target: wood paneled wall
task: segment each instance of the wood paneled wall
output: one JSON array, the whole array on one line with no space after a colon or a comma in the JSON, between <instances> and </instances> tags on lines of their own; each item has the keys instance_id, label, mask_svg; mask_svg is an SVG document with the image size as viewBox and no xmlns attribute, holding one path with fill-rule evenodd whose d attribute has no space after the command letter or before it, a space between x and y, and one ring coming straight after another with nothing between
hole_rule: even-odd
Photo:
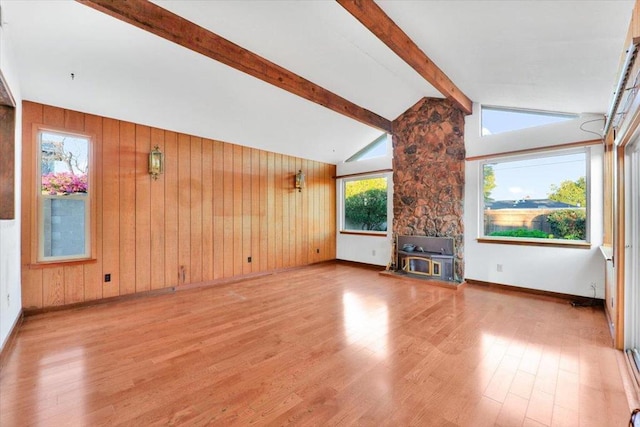
<instances>
[{"instance_id":1,"label":"wood paneled wall","mask_svg":"<svg viewBox=\"0 0 640 427\"><path fill-rule=\"evenodd\" d=\"M22 296L24 309L44 308L194 283L207 282L314 263L335 258L336 249L335 186L335 166L288 156L30 102L23 103L22 244ZM38 244L30 226L35 216L31 204L35 175L35 146L33 123L95 134L94 157L95 183L90 189L95 192L96 242L96 260L77 264L31 265L31 245ZM148 153L156 143L165 154L165 173L155 182L148 173ZM301 193L294 189L294 173L301 169L306 173L307 187ZM103 282L106 273L111 274L111 282Z\"/></svg>"}]
</instances>

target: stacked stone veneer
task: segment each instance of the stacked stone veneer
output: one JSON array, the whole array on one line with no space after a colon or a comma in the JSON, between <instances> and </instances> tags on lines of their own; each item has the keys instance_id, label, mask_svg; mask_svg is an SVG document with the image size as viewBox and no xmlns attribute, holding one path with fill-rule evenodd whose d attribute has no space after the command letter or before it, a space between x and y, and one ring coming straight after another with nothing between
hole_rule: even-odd
<instances>
[{"instance_id":1,"label":"stacked stone veneer","mask_svg":"<svg viewBox=\"0 0 640 427\"><path fill-rule=\"evenodd\" d=\"M464 114L447 100L430 98L424 98L394 121L393 126L394 211L393 232L399 235L418 235L454 238L456 251L455 256L455 280L462 280L464 276L463 206L464 196Z\"/></svg>"}]
</instances>

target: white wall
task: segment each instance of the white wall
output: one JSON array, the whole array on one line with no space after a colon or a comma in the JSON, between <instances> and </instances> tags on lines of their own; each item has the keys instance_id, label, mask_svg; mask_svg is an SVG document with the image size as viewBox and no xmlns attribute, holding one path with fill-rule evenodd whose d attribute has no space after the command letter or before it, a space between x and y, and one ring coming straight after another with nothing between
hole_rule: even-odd
<instances>
[{"instance_id":1,"label":"white wall","mask_svg":"<svg viewBox=\"0 0 640 427\"><path fill-rule=\"evenodd\" d=\"M336 185L337 209L336 213L337 223L337 234L336 239L337 245L336 258L342 260L346 260L374 265L387 266L391 256L392 234L393 208L392 203L388 203L388 235L383 237L373 236L363 236L340 233L343 200L342 191L342 180L338 179ZM388 169L392 169L392 151L391 138L389 137L386 156L367 160L337 164L336 174L339 176ZM393 174L388 172L388 200L393 201Z\"/></svg>"},{"instance_id":2,"label":"white wall","mask_svg":"<svg viewBox=\"0 0 640 427\"><path fill-rule=\"evenodd\" d=\"M593 297L593 291L590 286L595 282L597 298L604 298L604 262L598 248L602 244L603 226L603 171L602 167L603 145L593 145L591 149L590 226L591 248L586 249L477 243L480 232L480 161L467 161L465 169L465 278L526 288ZM588 120L601 119L602 115L583 115L575 120L518 131L480 137L479 106L474 105L474 115L466 117L465 132L465 143L468 157L567 143L597 139L597 135L583 131L579 127L596 132L602 127L603 121L585 124ZM497 264L502 264L503 272L497 272Z\"/></svg>"},{"instance_id":3,"label":"white wall","mask_svg":"<svg viewBox=\"0 0 640 427\"><path fill-rule=\"evenodd\" d=\"M16 133L15 140L16 172L15 183L16 187L15 220L0 220L0 349L4 348L5 343L21 311L20 257L20 200L21 152L21 100L17 78L12 68L12 64L10 48L0 27L0 68L7 82L17 104L16 115Z\"/></svg>"}]
</instances>

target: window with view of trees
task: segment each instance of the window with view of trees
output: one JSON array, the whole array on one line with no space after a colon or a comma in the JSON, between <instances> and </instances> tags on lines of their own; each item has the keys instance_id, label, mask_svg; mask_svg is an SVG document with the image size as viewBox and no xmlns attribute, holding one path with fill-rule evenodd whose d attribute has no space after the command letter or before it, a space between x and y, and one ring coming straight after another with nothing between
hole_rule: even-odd
<instances>
[{"instance_id":1,"label":"window with view of trees","mask_svg":"<svg viewBox=\"0 0 640 427\"><path fill-rule=\"evenodd\" d=\"M90 206L89 198L90 190L89 170L90 142L89 137L42 130L38 133L38 218L39 242L38 261L55 261L88 258L90 254L89 224Z\"/></svg>"},{"instance_id":2,"label":"window with view of trees","mask_svg":"<svg viewBox=\"0 0 640 427\"><path fill-rule=\"evenodd\" d=\"M374 177L376 178L353 179L344 181L344 207L343 230L348 231L373 232L387 232L387 177Z\"/></svg>"},{"instance_id":3,"label":"window with view of trees","mask_svg":"<svg viewBox=\"0 0 640 427\"><path fill-rule=\"evenodd\" d=\"M578 241L588 241L588 166L589 152L587 147L577 151L501 159L484 162L481 169L483 176L482 180L484 237L551 239Z\"/></svg>"}]
</instances>

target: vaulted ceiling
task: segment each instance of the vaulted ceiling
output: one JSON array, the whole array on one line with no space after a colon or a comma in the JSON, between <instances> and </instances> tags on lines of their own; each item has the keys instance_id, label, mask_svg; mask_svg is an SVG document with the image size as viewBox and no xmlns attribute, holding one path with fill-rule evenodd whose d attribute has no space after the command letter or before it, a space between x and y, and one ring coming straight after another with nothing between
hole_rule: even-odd
<instances>
[{"instance_id":1,"label":"vaulted ceiling","mask_svg":"<svg viewBox=\"0 0 640 427\"><path fill-rule=\"evenodd\" d=\"M339 163L377 137L382 131L286 91L75 1L11 1L2 1L2 35L8 41L24 99L331 163ZM607 112L634 1L394 1L375 2L457 86L471 101L492 105L569 112ZM392 120L424 96L443 97L442 93L415 71L344 8L335 1L191 1L155 1L154 3L248 50L385 119Z\"/></svg>"}]
</instances>

